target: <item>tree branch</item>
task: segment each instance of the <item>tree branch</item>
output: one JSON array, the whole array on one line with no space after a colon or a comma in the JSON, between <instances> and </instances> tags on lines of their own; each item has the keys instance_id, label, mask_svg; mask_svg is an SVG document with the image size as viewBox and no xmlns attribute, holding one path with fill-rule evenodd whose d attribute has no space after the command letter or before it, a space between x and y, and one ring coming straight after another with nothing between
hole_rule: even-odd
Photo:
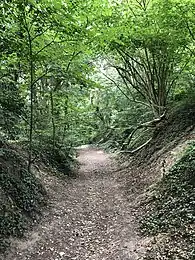
<instances>
[{"instance_id":1,"label":"tree branch","mask_svg":"<svg viewBox=\"0 0 195 260\"><path fill-rule=\"evenodd\" d=\"M152 138L151 138L148 140L143 144L137 148L131 151L129 150L120 151L120 153L127 153L132 154L132 155L140 150L144 147L149 143L151 142Z\"/></svg>"},{"instance_id":2,"label":"tree branch","mask_svg":"<svg viewBox=\"0 0 195 260\"><path fill-rule=\"evenodd\" d=\"M42 35L50 29L51 29L53 25L52 24L40 33L36 35L32 38L32 41L34 41L34 40Z\"/></svg>"},{"instance_id":3,"label":"tree branch","mask_svg":"<svg viewBox=\"0 0 195 260\"><path fill-rule=\"evenodd\" d=\"M55 39L57 35L57 33L56 33L52 41L47 44L37 52L34 54L35 57L45 49L51 45L53 42L54 44Z\"/></svg>"},{"instance_id":4,"label":"tree branch","mask_svg":"<svg viewBox=\"0 0 195 260\"><path fill-rule=\"evenodd\" d=\"M138 130L142 128L152 128L156 127L156 125L164 119L166 112L165 110L164 112L160 117L147 122L141 124L136 127L131 133L128 138L128 143L125 143L128 145L129 145L134 135L137 131ZM123 144L122 148L120 149L123 149L125 144ZM127 129L129 128L125 129L125 132Z\"/></svg>"}]
</instances>

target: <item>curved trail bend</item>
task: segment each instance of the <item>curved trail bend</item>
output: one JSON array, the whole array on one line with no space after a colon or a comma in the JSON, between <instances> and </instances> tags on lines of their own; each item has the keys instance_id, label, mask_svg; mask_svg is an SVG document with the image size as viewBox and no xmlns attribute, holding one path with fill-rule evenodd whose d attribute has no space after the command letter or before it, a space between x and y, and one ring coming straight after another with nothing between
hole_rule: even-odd
<instances>
[{"instance_id":1,"label":"curved trail bend","mask_svg":"<svg viewBox=\"0 0 195 260\"><path fill-rule=\"evenodd\" d=\"M78 158L81 165L78 177L67 182L59 179L54 176L48 176L45 172L43 178L49 194L51 202L51 207L45 212L41 223L34 228L33 231L29 231L25 238L21 240L13 240L10 250L3 260L118 260L131 260L142 259L144 252L144 242L136 233L136 227L134 223L134 216L127 200L123 186L117 180L117 172L112 157L100 150L90 148L80 149Z\"/></svg>"}]
</instances>

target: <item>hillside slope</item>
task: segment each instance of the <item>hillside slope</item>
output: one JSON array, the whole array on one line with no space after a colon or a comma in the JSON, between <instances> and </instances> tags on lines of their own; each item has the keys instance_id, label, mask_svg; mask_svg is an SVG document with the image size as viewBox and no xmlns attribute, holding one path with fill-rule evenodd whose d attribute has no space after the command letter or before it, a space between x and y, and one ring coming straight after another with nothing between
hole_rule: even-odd
<instances>
[{"instance_id":1,"label":"hillside slope","mask_svg":"<svg viewBox=\"0 0 195 260\"><path fill-rule=\"evenodd\" d=\"M133 205L139 217L140 225L140 229L143 234L149 237L151 242L148 245L148 249L144 259L160 259L195 259L195 213L194 209L195 195L195 124L195 107L193 103L189 105L176 109L164 122L160 123L154 134L153 139L147 146L130 159L130 174L126 176L129 197L132 197L132 192L138 194Z\"/></svg>"},{"instance_id":2,"label":"hillside slope","mask_svg":"<svg viewBox=\"0 0 195 260\"><path fill-rule=\"evenodd\" d=\"M27 159L23 150L17 147L6 142L0 141L0 210L0 252L4 251L9 244L7 239L11 236L17 236L21 237L24 233L26 229L32 222L36 221L41 212L40 210L42 206L46 204L46 192L44 187L40 179L36 177L34 173L29 173L27 170Z\"/></svg>"},{"instance_id":3,"label":"hillside slope","mask_svg":"<svg viewBox=\"0 0 195 260\"><path fill-rule=\"evenodd\" d=\"M63 179L58 176L52 176L49 169L40 170L39 175L29 174L26 170L26 158L24 153L18 148L4 142L1 143L0 174L0 240L1 250L5 249L7 239L11 236L26 236L21 240L11 238L11 247L3 259L23 259L28 253L29 259L50 259L47 257L58 257L63 260L66 255L75 259L102 259L106 255L109 260L122 259L127 256L136 259L194 259L195 237L195 213L194 209L195 193L194 171L195 167L195 146L193 142L195 138L195 106L191 104L174 111L162 122L158 126L150 143L132 157L124 156L118 165L106 154L102 151L90 150L80 154L81 167L74 179L67 178ZM47 196L49 196L49 206L44 210L40 223L26 233L26 228L31 222L36 221L41 208L45 203Z\"/></svg>"}]
</instances>

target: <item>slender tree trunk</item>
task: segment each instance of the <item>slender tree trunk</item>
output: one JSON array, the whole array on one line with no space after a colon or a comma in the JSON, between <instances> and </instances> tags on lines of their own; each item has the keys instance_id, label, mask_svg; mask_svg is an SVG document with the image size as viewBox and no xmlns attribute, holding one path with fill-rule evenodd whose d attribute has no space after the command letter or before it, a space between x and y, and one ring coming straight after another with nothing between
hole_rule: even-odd
<instances>
[{"instance_id":1,"label":"slender tree trunk","mask_svg":"<svg viewBox=\"0 0 195 260\"><path fill-rule=\"evenodd\" d=\"M29 152L28 167L28 171L31 172L32 160L32 154L33 136L33 131L34 117L33 112L34 114L34 68L33 57L32 42L31 37L29 32L28 31L29 49L29 55L30 63L29 61L30 77L30 114L29 131Z\"/></svg>"},{"instance_id":2,"label":"slender tree trunk","mask_svg":"<svg viewBox=\"0 0 195 260\"><path fill-rule=\"evenodd\" d=\"M51 108L52 124L52 133L53 131L52 136L52 148L54 154L55 151L56 135L56 128L54 114L54 107L53 94L51 90L50 95Z\"/></svg>"},{"instance_id":3,"label":"slender tree trunk","mask_svg":"<svg viewBox=\"0 0 195 260\"><path fill-rule=\"evenodd\" d=\"M64 141L67 129L69 129L69 124L67 119L68 115L68 103L69 99L68 95L66 95L65 106L64 108L65 120L64 119L65 122L63 130L63 133L61 141L63 144Z\"/></svg>"}]
</instances>

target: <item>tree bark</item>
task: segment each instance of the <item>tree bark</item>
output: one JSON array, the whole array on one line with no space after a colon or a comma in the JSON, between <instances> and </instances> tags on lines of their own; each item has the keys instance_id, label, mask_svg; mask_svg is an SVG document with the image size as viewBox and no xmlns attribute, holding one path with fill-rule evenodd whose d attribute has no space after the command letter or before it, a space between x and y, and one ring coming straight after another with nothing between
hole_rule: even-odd
<instances>
[{"instance_id":1,"label":"tree bark","mask_svg":"<svg viewBox=\"0 0 195 260\"><path fill-rule=\"evenodd\" d=\"M53 97L53 93L51 90L50 95L51 108L52 124L52 145L53 155L55 151L56 135L56 128L54 114L54 102Z\"/></svg>"},{"instance_id":2,"label":"tree bark","mask_svg":"<svg viewBox=\"0 0 195 260\"><path fill-rule=\"evenodd\" d=\"M29 31L27 31L28 35L29 47L29 55L30 63L29 61L30 77L30 115L29 132L29 152L28 167L28 171L31 172L32 158L32 154L33 136L33 131L34 117L33 112L34 114L34 67L33 58L32 41L31 36Z\"/></svg>"}]
</instances>

